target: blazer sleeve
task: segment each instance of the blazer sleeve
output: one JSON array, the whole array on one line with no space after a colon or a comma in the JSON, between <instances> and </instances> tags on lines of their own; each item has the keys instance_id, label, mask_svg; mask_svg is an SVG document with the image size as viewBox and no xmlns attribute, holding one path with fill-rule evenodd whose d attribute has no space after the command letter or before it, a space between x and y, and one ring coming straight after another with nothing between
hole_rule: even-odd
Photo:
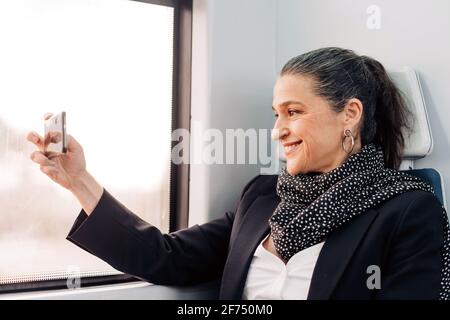
<instances>
[{"instance_id":1,"label":"blazer sleeve","mask_svg":"<svg viewBox=\"0 0 450 320\"><path fill-rule=\"evenodd\" d=\"M195 225L189 228L166 234L161 233L158 228L144 221L128 209L104 189L101 199L94 210L89 216L82 210L66 238L78 246L103 260L118 270L154 284L169 285L190 285L213 280L221 277L227 254L230 235L234 219L235 212L227 212L221 217L201 225ZM248 188L258 177L254 177L246 186L241 195L241 199Z\"/></svg>"},{"instance_id":2,"label":"blazer sleeve","mask_svg":"<svg viewBox=\"0 0 450 320\"><path fill-rule=\"evenodd\" d=\"M381 268L381 290L377 290L376 299L405 299L409 300L418 299L424 300L433 299L438 299L441 285L442 255L444 236L443 208L436 198L430 193L425 193L410 203L399 223L394 234L390 248L386 265Z\"/></svg>"}]
</instances>

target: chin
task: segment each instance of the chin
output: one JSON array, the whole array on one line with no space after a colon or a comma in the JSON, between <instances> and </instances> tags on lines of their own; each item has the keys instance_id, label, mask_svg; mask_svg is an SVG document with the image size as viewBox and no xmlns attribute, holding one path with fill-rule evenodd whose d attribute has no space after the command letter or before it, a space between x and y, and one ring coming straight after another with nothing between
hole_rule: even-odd
<instances>
[{"instance_id":1,"label":"chin","mask_svg":"<svg viewBox=\"0 0 450 320\"><path fill-rule=\"evenodd\" d=\"M302 171L301 168L294 166L296 165L290 166L288 163L286 168L288 173L292 176L294 176L303 172L300 171Z\"/></svg>"}]
</instances>

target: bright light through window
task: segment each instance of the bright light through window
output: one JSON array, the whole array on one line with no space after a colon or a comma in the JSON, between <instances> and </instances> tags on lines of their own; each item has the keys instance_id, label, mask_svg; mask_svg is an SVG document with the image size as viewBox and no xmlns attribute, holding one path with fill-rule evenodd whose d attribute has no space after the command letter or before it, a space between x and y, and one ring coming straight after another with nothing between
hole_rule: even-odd
<instances>
[{"instance_id":1,"label":"bright light through window","mask_svg":"<svg viewBox=\"0 0 450 320\"><path fill-rule=\"evenodd\" d=\"M168 232L169 207L170 140L172 105L172 77L174 8L127 0L0 0L0 283L29 280L32 276L48 278L64 277L68 269L79 268L84 275L112 274L117 272L105 263L64 239L81 208L72 195L45 176L28 157L35 148L24 138L30 129L43 133L43 113L66 111L68 133L74 136L83 146L89 172L110 192L134 212L163 231Z\"/></svg>"}]
</instances>

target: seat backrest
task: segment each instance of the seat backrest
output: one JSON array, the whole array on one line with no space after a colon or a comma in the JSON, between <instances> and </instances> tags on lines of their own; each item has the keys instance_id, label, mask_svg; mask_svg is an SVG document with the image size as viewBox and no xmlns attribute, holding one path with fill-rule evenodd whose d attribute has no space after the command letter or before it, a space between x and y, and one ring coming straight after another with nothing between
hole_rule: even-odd
<instances>
[{"instance_id":1,"label":"seat backrest","mask_svg":"<svg viewBox=\"0 0 450 320\"><path fill-rule=\"evenodd\" d=\"M402 171L420 178L431 185L434 189L435 195L444 207L446 207L444 192L444 186L441 174L436 170L432 168L422 168L424 169L402 170Z\"/></svg>"}]
</instances>

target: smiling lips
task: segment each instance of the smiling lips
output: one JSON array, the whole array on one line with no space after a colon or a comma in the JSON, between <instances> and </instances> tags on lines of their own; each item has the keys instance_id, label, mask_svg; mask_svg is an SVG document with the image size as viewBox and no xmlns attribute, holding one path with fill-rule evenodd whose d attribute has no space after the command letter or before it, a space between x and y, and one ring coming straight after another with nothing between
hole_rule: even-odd
<instances>
[{"instance_id":1,"label":"smiling lips","mask_svg":"<svg viewBox=\"0 0 450 320\"><path fill-rule=\"evenodd\" d=\"M287 156L295 151L302 142L303 141L298 141L296 142L284 143L283 145L284 147L286 157Z\"/></svg>"}]
</instances>

